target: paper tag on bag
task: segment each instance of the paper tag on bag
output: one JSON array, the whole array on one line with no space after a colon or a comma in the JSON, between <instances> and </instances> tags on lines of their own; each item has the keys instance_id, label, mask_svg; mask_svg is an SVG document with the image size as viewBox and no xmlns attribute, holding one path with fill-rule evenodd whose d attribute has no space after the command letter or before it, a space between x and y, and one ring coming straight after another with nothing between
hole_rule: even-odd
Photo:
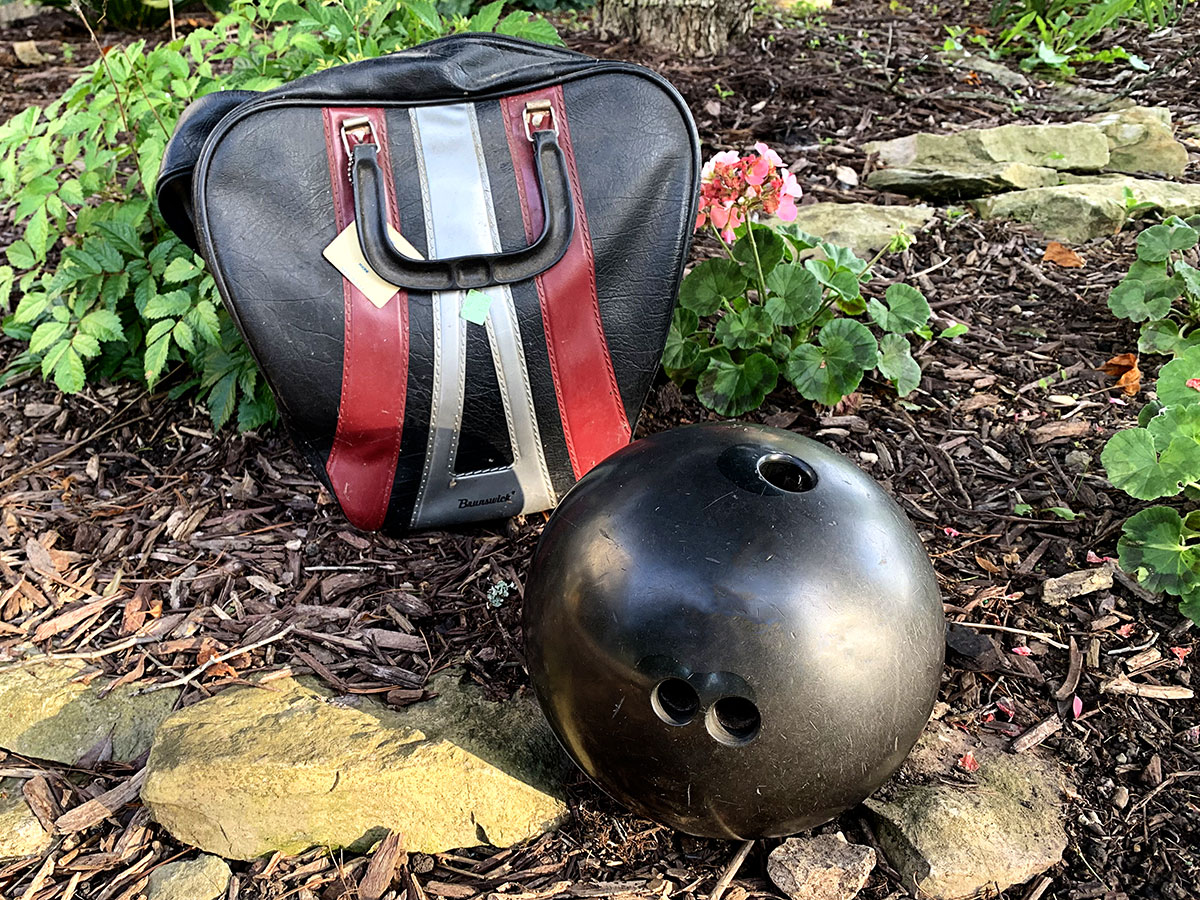
<instances>
[{"instance_id":1,"label":"paper tag on bag","mask_svg":"<svg viewBox=\"0 0 1200 900\"><path fill-rule=\"evenodd\" d=\"M380 277L370 266L361 251L355 222L351 222L323 251L323 256L375 306L381 309L401 289ZM393 246L405 255L415 259L423 259L422 255L389 223L388 232Z\"/></svg>"}]
</instances>

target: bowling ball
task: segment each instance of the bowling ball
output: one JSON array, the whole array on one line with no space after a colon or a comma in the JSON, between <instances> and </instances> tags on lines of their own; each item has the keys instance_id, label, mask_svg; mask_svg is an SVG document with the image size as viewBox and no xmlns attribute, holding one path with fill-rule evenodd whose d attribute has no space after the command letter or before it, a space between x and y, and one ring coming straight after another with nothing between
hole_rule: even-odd
<instances>
[{"instance_id":1,"label":"bowling ball","mask_svg":"<svg viewBox=\"0 0 1200 900\"><path fill-rule=\"evenodd\" d=\"M534 557L525 592L524 626L528 667L539 702L566 751L603 790L634 811L691 835L743 839L787 835L824 823L869 795L901 764L928 720L938 690L944 655L944 618L935 574L918 536L896 503L851 461L818 443L784 430L726 422L675 429L635 442L599 464L568 493L547 523Z\"/></svg>"}]
</instances>

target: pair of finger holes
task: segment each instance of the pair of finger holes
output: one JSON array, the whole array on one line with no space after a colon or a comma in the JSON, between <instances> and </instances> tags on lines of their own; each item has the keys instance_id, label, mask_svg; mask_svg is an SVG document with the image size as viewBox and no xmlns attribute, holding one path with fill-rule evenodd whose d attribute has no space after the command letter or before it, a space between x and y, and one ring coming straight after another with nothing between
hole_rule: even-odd
<instances>
[{"instance_id":1,"label":"pair of finger holes","mask_svg":"<svg viewBox=\"0 0 1200 900\"><path fill-rule=\"evenodd\" d=\"M761 717L755 704L747 698L736 696L724 696L715 701L704 715L706 728L712 737L720 743L731 746L746 745L757 736L761 727ZM687 681L677 678L669 678L656 685L651 694L652 707L660 719L670 725L683 726L692 722L700 712L701 702L696 690Z\"/></svg>"}]
</instances>

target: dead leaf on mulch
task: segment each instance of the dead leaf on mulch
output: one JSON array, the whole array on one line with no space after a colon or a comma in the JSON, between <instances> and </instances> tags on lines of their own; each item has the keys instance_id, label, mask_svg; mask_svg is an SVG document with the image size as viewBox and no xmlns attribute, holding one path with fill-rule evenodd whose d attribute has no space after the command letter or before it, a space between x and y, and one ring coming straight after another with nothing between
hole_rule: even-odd
<instances>
[{"instance_id":1,"label":"dead leaf on mulch","mask_svg":"<svg viewBox=\"0 0 1200 900\"><path fill-rule=\"evenodd\" d=\"M1141 373L1136 355L1132 353L1124 353L1113 357L1104 364L1099 370L1111 377L1117 378L1117 386L1122 388L1125 394L1131 396L1137 394L1141 387Z\"/></svg>"},{"instance_id":2,"label":"dead leaf on mulch","mask_svg":"<svg viewBox=\"0 0 1200 900\"><path fill-rule=\"evenodd\" d=\"M1091 426L1088 422L1077 419L1068 419L1049 422L1034 428L1032 432L1032 438L1035 444L1043 444L1059 438L1078 438L1087 435L1091 430Z\"/></svg>"},{"instance_id":3,"label":"dead leaf on mulch","mask_svg":"<svg viewBox=\"0 0 1200 900\"><path fill-rule=\"evenodd\" d=\"M1084 258L1075 251L1056 241L1052 241L1047 245L1042 259L1064 268L1078 268L1086 266Z\"/></svg>"}]
</instances>

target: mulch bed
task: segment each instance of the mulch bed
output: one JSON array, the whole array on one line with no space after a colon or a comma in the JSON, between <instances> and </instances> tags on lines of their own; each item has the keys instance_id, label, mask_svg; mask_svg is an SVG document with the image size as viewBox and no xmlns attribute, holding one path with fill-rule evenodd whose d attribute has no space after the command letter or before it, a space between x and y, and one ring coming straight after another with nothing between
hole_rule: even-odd
<instances>
[{"instance_id":1,"label":"mulch bed","mask_svg":"<svg viewBox=\"0 0 1200 900\"><path fill-rule=\"evenodd\" d=\"M879 264L873 292L898 279L920 285L942 323L967 322L965 337L919 348L926 378L905 404L874 382L833 410L816 410L789 390L778 391L750 419L812 435L862 465L902 504L935 559L949 619L1014 630L987 631L1003 649L1004 667L985 673L948 666L942 694L947 722L1018 736L1081 700L1084 712L1040 743L1073 772L1078 794L1067 807L1070 846L1040 897L1180 900L1200 896L1200 722L1195 703L1099 691L1132 666L1141 685L1187 687L1197 634L1173 607L1120 577L1113 588L1050 607L1039 596L1044 579L1104 564L1133 505L1106 485L1098 454L1112 432L1131 423L1147 396L1126 397L1098 369L1109 357L1136 349L1136 330L1107 313L1106 296L1133 258L1134 233L1122 233L1081 248L1087 267L1067 270L1041 260L1046 242L1029 231L946 210L908 251ZM529 690L521 656L520 591L544 515L467 530L393 538L354 532L280 432L213 434L202 411L126 385L99 386L67 399L39 381L25 377L0 391L0 661L29 651L82 657L104 673L146 683L181 681L184 705L266 672L309 674L399 706L417 700L430 673L458 665L498 700ZM885 3L852 0L808 22L764 20L746 43L718 60L688 61L572 31L566 40L578 50L639 61L660 70L680 88L695 112L708 152L766 140L792 161L809 199L903 202L839 183L836 166L864 172L863 142L922 129L1070 119L1052 85L1040 83L1021 97L938 62L943 23L982 24L986 7L892 12ZM573 815L562 831L513 850L409 857L400 870L410 896L707 896L736 848L680 835L624 812L579 776L569 792ZM81 815L47 856L0 867L0 892L17 898L133 898L148 870L188 853L133 805L110 817ZM61 14L0 30L0 118L56 95L91 57L85 35ZM1154 65L1181 59L1168 79L1149 80L1130 70L1093 68L1079 81L1147 103L1170 105L1182 125L1200 124L1200 64L1186 55L1200 38L1194 9L1180 29L1149 36L1130 30L1120 41ZM240 897L354 897L368 859L318 851L234 866ZM37 769L46 793L61 812L126 783L139 767L109 763L102 752L75 770L10 756L1 771ZM640 423L639 434L712 418L693 398L660 380ZM13 40L71 43L75 59L28 70L5 55ZM725 897L774 896L765 878L765 844L756 847ZM862 895L872 900L904 894L883 865ZM843 829L852 840L873 840L853 810L822 830ZM1075 690L1059 691L1071 668L1070 642L1085 664ZM488 591L503 581L513 590L499 605ZM1080 514L1071 522L1047 511L1053 506ZM0 352L10 361L21 348L4 340Z\"/></svg>"}]
</instances>

